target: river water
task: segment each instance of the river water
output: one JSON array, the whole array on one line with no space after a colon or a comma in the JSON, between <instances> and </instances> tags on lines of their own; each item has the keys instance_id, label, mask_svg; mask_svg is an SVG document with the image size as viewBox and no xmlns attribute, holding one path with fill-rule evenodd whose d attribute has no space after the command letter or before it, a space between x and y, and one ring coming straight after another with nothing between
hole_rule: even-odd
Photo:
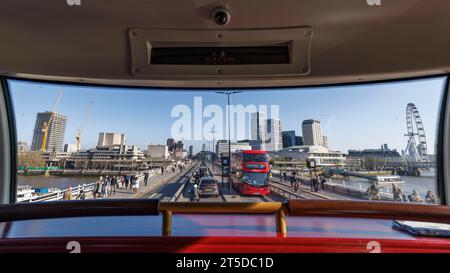
<instances>
[{"instance_id":1,"label":"river water","mask_svg":"<svg viewBox=\"0 0 450 273\"><path fill-rule=\"evenodd\" d=\"M421 176L399 176L406 183L398 184L404 193L408 195L414 190L418 192L421 197L425 196L427 191L430 190L435 194L437 190L437 182L436 177L434 173L429 173ZM364 190L368 188L370 184L369 184L368 180L360 178L353 177L348 179L342 180L332 179L331 181L337 184L344 184L348 186L356 187L360 187L364 189ZM382 190L382 192L388 192L392 193L392 186L385 186Z\"/></svg>"},{"instance_id":2,"label":"river water","mask_svg":"<svg viewBox=\"0 0 450 273\"><path fill-rule=\"evenodd\" d=\"M17 175L17 185L28 185L34 188L52 188L52 187L56 188L65 189L69 187L72 187L84 184L94 183L98 177L94 176L85 176L83 177L77 176L29 176Z\"/></svg>"}]
</instances>

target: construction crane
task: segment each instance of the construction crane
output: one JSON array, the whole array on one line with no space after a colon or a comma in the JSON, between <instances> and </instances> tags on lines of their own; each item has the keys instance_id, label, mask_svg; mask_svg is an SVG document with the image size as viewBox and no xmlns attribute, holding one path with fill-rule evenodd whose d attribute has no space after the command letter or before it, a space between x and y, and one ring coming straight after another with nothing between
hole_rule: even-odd
<instances>
[{"instance_id":1,"label":"construction crane","mask_svg":"<svg viewBox=\"0 0 450 273\"><path fill-rule=\"evenodd\" d=\"M54 115L57 107L64 92L64 90L62 87L60 92L59 92L55 102L52 108L48 122L45 122L44 121L42 130L43 134L42 141L40 149L41 152L46 152L46 149L48 137L49 127L50 127L53 120Z\"/></svg>"},{"instance_id":2,"label":"construction crane","mask_svg":"<svg viewBox=\"0 0 450 273\"><path fill-rule=\"evenodd\" d=\"M82 131L84 128L88 118L91 110L92 110L92 107L93 101L90 101L86 110L84 114L83 120L79 128L78 129L76 138L77 152L79 152L81 147L80 142L81 144L81 135Z\"/></svg>"}]
</instances>

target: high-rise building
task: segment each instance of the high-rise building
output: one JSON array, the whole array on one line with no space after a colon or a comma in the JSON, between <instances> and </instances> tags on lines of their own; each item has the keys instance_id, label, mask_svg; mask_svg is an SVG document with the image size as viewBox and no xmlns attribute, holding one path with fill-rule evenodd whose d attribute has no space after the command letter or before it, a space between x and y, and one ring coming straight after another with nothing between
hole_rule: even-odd
<instances>
[{"instance_id":1,"label":"high-rise building","mask_svg":"<svg viewBox=\"0 0 450 273\"><path fill-rule=\"evenodd\" d=\"M202 150L203 152L206 151L206 145L204 142L202 145Z\"/></svg>"},{"instance_id":2,"label":"high-rise building","mask_svg":"<svg viewBox=\"0 0 450 273\"><path fill-rule=\"evenodd\" d=\"M171 153L174 150L175 146L175 140L172 138L168 138L166 143L168 147L168 149Z\"/></svg>"},{"instance_id":3,"label":"high-rise building","mask_svg":"<svg viewBox=\"0 0 450 273\"><path fill-rule=\"evenodd\" d=\"M304 145L323 146L323 139L321 131L320 121L312 119L307 119L309 120L304 120L302 124L302 133L303 141Z\"/></svg>"},{"instance_id":4,"label":"high-rise building","mask_svg":"<svg viewBox=\"0 0 450 273\"><path fill-rule=\"evenodd\" d=\"M77 152L77 144L65 144L64 146L64 150L62 150L66 153L72 153Z\"/></svg>"},{"instance_id":5,"label":"high-rise building","mask_svg":"<svg viewBox=\"0 0 450 273\"><path fill-rule=\"evenodd\" d=\"M17 152L25 152L30 150L30 146L28 146L28 143L23 141L18 141L17 144Z\"/></svg>"},{"instance_id":6,"label":"high-rise building","mask_svg":"<svg viewBox=\"0 0 450 273\"><path fill-rule=\"evenodd\" d=\"M289 131L283 131L282 134L282 144L283 148L294 146L296 145L296 141L295 130L291 130Z\"/></svg>"},{"instance_id":7,"label":"high-rise building","mask_svg":"<svg viewBox=\"0 0 450 273\"><path fill-rule=\"evenodd\" d=\"M251 113L250 117L251 131L251 140L256 141L258 142L259 146L257 149L265 150L266 148L266 139L267 141L266 132L266 126L267 124L266 117L265 113L261 112L254 112L256 113Z\"/></svg>"},{"instance_id":8,"label":"high-rise building","mask_svg":"<svg viewBox=\"0 0 450 273\"><path fill-rule=\"evenodd\" d=\"M167 145L159 144L149 144L148 147L147 151L146 156L150 158L158 158L167 159L169 156L168 147Z\"/></svg>"},{"instance_id":9,"label":"high-rise building","mask_svg":"<svg viewBox=\"0 0 450 273\"><path fill-rule=\"evenodd\" d=\"M110 146L121 145L125 145L125 134L115 133L106 133L103 132L99 133L98 143L97 146Z\"/></svg>"},{"instance_id":10,"label":"high-rise building","mask_svg":"<svg viewBox=\"0 0 450 273\"><path fill-rule=\"evenodd\" d=\"M268 119L267 122L267 133L266 150L269 151L277 151L282 149L282 140L281 123L279 119Z\"/></svg>"},{"instance_id":11,"label":"high-rise building","mask_svg":"<svg viewBox=\"0 0 450 273\"><path fill-rule=\"evenodd\" d=\"M327 148L328 148L328 137L326 136L324 136L322 137L323 141L323 146Z\"/></svg>"},{"instance_id":12,"label":"high-rise building","mask_svg":"<svg viewBox=\"0 0 450 273\"><path fill-rule=\"evenodd\" d=\"M302 136L295 136L295 146L300 146L304 145L303 138Z\"/></svg>"},{"instance_id":13,"label":"high-rise building","mask_svg":"<svg viewBox=\"0 0 450 273\"><path fill-rule=\"evenodd\" d=\"M40 151L44 136L44 124L48 124L53 114L53 117L48 128L46 145L45 146L47 152L61 152L63 148L64 138L65 131L67 122L67 116L63 114L54 112L45 112L37 113L37 116L34 131L31 148L32 151Z\"/></svg>"},{"instance_id":14,"label":"high-rise building","mask_svg":"<svg viewBox=\"0 0 450 273\"><path fill-rule=\"evenodd\" d=\"M178 150L184 150L184 145L182 141L178 141L175 146L175 149Z\"/></svg>"},{"instance_id":15,"label":"high-rise building","mask_svg":"<svg viewBox=\"0 0 450 273\"><path fill-rule=\"evenodd\" d=\"M231 142L230 146L229 144L228 146L228 140L218 140L216 144L216 148L215 149L219 157L223 154L228 154L229 148L230 148L231 153L232 153L239 150L251 150L252 146L248 142L242 141L236 142Z\"/></svg>"}]
</instances>

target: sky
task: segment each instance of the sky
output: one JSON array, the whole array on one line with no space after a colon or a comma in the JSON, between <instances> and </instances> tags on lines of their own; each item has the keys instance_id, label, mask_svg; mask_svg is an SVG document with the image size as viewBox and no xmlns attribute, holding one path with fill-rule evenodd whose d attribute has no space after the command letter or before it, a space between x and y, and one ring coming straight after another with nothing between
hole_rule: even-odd
<instances>
[{"instance_id":1,"label":"sky","mask_svg":"<svg viewBox=\"0 0 450 273\"><path fill-rule=\"evenodd\" d=\"M351 149L379 148L384 143L400 151L406 147L406 104L413 103L417 106L423 121L427 139L429 154L433 154L436 140L437 120L445 81L445 77L398 82L328 87L264 89L232 89L243 93L232 95L232 105L266 105L270 109L270 105L278 105L282 130L295 130L297 135L301 135L301 122L306 119L320 119L323 134L327 136L330 149L345 152ZM9 80L9 85L12 96L18 140L27 142L31 145L37 112L50 111L61 89L65 89L56 111L67 115L68 119L64 143L75 143L75 137L89 103L93 101L92 109L83 130L81 144L82 149L91 148L96 145L99 132L109 132L126 133L127 145L137 145L145 151L148 144L165 144L167 138L172 136L172 128L182 116L172 115L175 106L186 105L191 112L191 127L194 131L194 113L200 114L209 105L218 105L223 112L223 122L225 123L227 99L225 95L214 93L218 90L142 89L91 86L85 85L67 85L15 80ZM185 146L194 145L194 153L199 152L205 140L178 139L184 142ZM194 97L201 97L203 106L198 112L194 109ZM202 121L204 126L211 117L204 117Z\"/></svg>"}]
</instances>

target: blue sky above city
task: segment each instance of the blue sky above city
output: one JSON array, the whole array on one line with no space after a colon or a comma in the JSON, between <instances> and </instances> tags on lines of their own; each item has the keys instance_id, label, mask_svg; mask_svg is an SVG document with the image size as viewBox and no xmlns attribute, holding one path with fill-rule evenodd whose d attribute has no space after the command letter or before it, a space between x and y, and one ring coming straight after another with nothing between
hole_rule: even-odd
<instances>
[{"instance_id":1,"label":"blue sky above city","mask_svg":"<svg viewBox=\"0 0 450 273\"><path fill-rule=\"evenodd\" d=\"M320 119L323 134L327 136L330 149L346 152L350 149L378 148L385 143L399 151L406 146L406 128L405 113L407 103L414 103L418 108L424 124L427 138L429 153L433 153L436 140L437 117L440 110L441 98L444 86L444 78L428 79L387 83L354 85L333 87L294 88L252 90L234 89L243 92L232 96L232 104L253 105L279 105L279 110L282 130L295 130L297 135L301 135L301 122L306 119ZM75 143L75 137L89 103L93 100L93 107L82 134L82 148L91 148L96 145L99 132L110 132L125 133L128 145L137 145L143 149L149 144L163 144L171 134L171 126L178 118L170 116L174 105L185 104L194 111L194 97L202 97L203 107L212 104L219 105L223 110L225 117L226 96L214 93L218 90L190 90L114 88L93 86L67 85L9 80L14 106L18 140L31 143L37 112L50 111L60 90L64 86L64 93L56 111L67 115L68 119L64 143ZM194 145L194 152L199 152L204 141L192 141L184 140L185 145ZM204 118L203 123L211 119Z\"/></svg>"}]
</instances>

